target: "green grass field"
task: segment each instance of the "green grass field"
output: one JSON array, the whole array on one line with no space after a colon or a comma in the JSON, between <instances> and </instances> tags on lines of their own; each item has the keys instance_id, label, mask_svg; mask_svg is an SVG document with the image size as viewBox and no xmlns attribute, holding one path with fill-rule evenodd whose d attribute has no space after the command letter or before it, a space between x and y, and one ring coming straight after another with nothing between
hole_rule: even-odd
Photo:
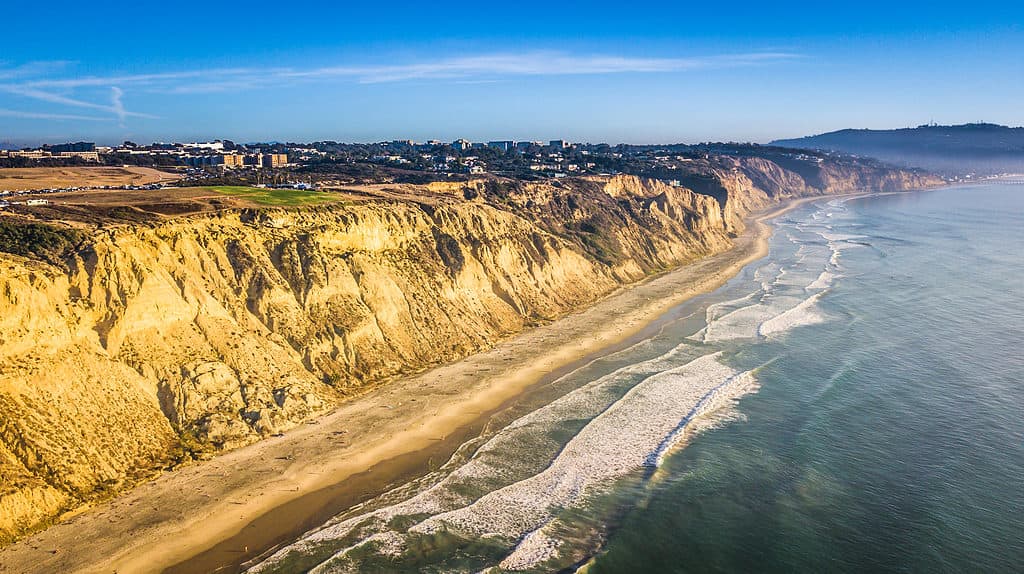
<instances>
[{"instance_id":1,"label":"green grass field","mask_svg":"<svg viewBox=\"0 0 1024 574\"><path fill-rule=\"evenodd\" d=\"M334 200L336 197L329 193L324 192L288 189L269 189L240 186L214 186L206 188L225 195L247 200L264 205L277 206L301 206L318 204Z\"/></svg>"}]
</instances>

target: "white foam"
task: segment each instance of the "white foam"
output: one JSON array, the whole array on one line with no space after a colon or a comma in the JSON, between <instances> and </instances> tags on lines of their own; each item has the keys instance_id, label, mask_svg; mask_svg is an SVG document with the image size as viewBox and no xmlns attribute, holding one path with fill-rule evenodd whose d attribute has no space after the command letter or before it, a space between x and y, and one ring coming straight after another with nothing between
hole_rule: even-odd
<instances>
[{"instance_id":1,"label":"white foam","mask_svg":"<svg viewBox=\"0 0 1024 574\"><path fill-rule=\"evenodd\" d=\"M731 406L742 396L756 390L758 385L751 371L731 375L706 393L680 422L644 460L644 466L660 467L669 453L701 427L702 418ZM527 534L508 557L500 563L500 567L510 570L521 570L532 569L557 556L560 542L550 531L557 527L557 519L549 519L544 525Z\"/></svg>"},{"instance_id":2,"label":"white foam","mask_svg":"<svg viewBox=\"0 0 1024 574\"><path fill-rule=\"evenodd\" d=\"M818 290L830 288L836 276L831 271L826 270L821 272L816 280L805 287L805 290Z\"/></svg>"},{"instance_id":3,"label":"white foam","mask_svg":"<svg viewBox=\"0 0 1024 574\"><path fill-rule=\"evenodd\" d=\"M507 557L500 562L499 567L505 570L515 571L528 570L541 563L555 558L561 545L561 541L549 535L543 526L525 536Z\"/></svg>"},{"instance_id":4,"label":"white foam","mask_svg":"<svg viewBox=\"0 0 1024 574\"><path fill-rule=\"evenodd\" d=\"M808 298L798 305L784 312L761 324L758 330L758 334L765 337L787 331L800 326L805 326L824 322L827 318L817 310L817 302L826 291L822 291Z\"/></svg>"},{"instance_id":5,"label":"white foam","mask_svg":"<svg viewBox=\"0 0 1024 574\"><path fill-rule=\"evenodd\" d=\"M709 323L691 338L707 343L716 343L770 336L800 326L824 322L827 318L817 310L818 299L826 292L835 276L831 271L823 271L813 281L800 286L801 291L819 291L809 297L802 297L776 295L766 296L758 303L742 307L724 315Z\"/></svg>"},{"instance_id":6,"label":"white foam","mask_svg":"<svg viewBox=\"0 0 1024 574\"><path fill-rule=\"evenodd\" d=\"M808 245L801 245L795 254L797 264L805 262L812 253L812 251Z\"/></svg>"},{"instance_id":7,"label":"white foam","mask_svg":"<svg viewBox=\"0 0 1024 574\"><path fill-rule=\"evenodd\" d=\"M755 270L754 277L755 280L763 283L772 281L777 277L781 267L779 263L773 261L760 266Z\"/></svg>"},{"instance_id":8,"label":"white foam","mask_svg":"<svg viewBox=\"0 0 1024 574\"><path fill-rule=\"evenodd\" d=\"M835 246L830 243L830 247L832 247L832 254L829 260L829 264L837 268L840 264L841 252L842 250Z\"/></svg>"},{"instance_id":9,"label":"white foam","mask_svg":"<svg viewBox=\"0 0 1024 574\"><path fill-rule=\"evenodd\" d=\"M794 289L803 290L807 289L809 285L818 280L822 269L826 268L827 261L827 257L822 257L821 261L812 266L807 267L794 270L782 277L776 285L777 288L775 296L794 295Z\"/></svg>"},{"instance_id":10,"label":"white foam","mask_svg":"<svg viewBox=\"0 0 1024 574\"><path fill-rule=\"evenodd\" d=\"M713 304L708 306L706 312L706 318L707 322L713 321L735 310L737 305L742 304L745 306L758 297L761 293L756 291L739 298Z\"/></svg>"},{"instance_id":11,"label":"white foam","mask_svg":"<svg viewBox=\"0 0 1024 574\"><path fill-rule=\"evenodd\" d=\"M839 233L821 232L817 232L821 237L830 242L843 242L855 239L863 239L868 237L864 235L850 234Z\"/></svg>"},{"instance_id":12,"label":"white foam","mask_svg":"<svg viewBox=\"0 0 1024 574\"><path fill-rule=\"evenodd\" d=\"M726 380L707 394L694 408L690 415L678 426L676 430L665 439L654 454L649 458L648 463L659 468L663 463L666 455L686 439L691 427L691 423L696 419L719 410L735 403L741 396L757 390L759 386L751 371L746 371L733 376Z\"/></svg>"},{"instance_id":13,"label":"white foam","mask_svg":"<svg viewBox=\"0 0 1024 574\"><path fill-rule=\"evenodd\" d=\"M758 326L773 317L776 313L767 305L759 303L741 308L721 317L715 321L708 324L700 335L702 341L707 343L731 341L741 339L756 337Z\"/></svg>"}]
</instances>

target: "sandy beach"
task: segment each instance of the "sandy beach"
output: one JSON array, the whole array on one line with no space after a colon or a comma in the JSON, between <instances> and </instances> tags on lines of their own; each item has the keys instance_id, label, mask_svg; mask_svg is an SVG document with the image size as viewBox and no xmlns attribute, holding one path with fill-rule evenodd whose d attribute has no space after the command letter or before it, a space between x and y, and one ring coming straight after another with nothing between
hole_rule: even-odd
<instances>
[{"instance_id":1,"label":"sandy beach","mask_svg":"<svg viewBox=\"0 0 1024 574\"><path fill-rule=\"evenodd\" d=\"M284 434L168 473L104 504L100 504L0 551L0 572L158 572L237 571L242 563L326 520L335 513L443 462L464 439L479 431L489 415L526 391L631 340L671 308L692 297L716 289L751 262L766 256L771 232L766 220L821 197L798 199L749 219L747 230L728 251L615 292L590 307L507 340L491 350L420 374L397 380L342 405L333 412Z\"/></svg>"}]
</instances>

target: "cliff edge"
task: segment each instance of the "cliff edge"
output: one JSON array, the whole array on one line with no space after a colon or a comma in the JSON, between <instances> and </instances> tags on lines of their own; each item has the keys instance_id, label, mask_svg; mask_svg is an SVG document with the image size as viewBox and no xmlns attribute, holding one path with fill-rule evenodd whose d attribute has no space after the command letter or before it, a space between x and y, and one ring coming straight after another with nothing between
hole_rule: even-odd
<instances>
[{"instance_id":1,"label":"cliff edge","mask_svg":"<svg viewBox=\"0 0 1024 574\"><path fill-rule=\"evenodd\" d=\"M423 187L430 200L385 198L299 209L244 209L144 223L126 223L87 229L4 216L0 233L0 541L9 541L85 503L110 496L166 468L279 433L389 379L472 354L522 330L587 305L623 285L730 248L746 214L789 198L861 191L898 191L940 185L936 178L906 170L814 164L788 166L757 158L733 158L712 163L675 184L629 176L596 177L536 183L500 179Z\"/></svg>"}]
</instances>

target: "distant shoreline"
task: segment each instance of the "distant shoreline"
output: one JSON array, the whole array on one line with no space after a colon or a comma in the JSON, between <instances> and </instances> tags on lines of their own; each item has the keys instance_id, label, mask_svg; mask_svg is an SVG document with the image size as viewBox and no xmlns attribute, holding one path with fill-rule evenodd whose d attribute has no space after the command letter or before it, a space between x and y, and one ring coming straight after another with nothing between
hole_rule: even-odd
<instances>
[{"instance_id":1,"label":"distant shoreline","mask_svg":"<svg viewBox=\"0 0 1024 574\"><path fill-rule=\"evenodd\" d=\"M141 572L237 571L242 563L291 540L343 510L420 474L444 460L466 439L479 433L491 415L532 390L602 355L632 343L674 307L698 295L716 290L750 263L766 256L772 229L766 222L809 202L878 194L865 193L798 198L747 218L748 228L727 251L623 288L583 310L521 334L487 351L427 372L388 383L279 438L270 438L202 463L181 468L0 551L0 572L96 571Z\"/></svg>"}]
</instances>

